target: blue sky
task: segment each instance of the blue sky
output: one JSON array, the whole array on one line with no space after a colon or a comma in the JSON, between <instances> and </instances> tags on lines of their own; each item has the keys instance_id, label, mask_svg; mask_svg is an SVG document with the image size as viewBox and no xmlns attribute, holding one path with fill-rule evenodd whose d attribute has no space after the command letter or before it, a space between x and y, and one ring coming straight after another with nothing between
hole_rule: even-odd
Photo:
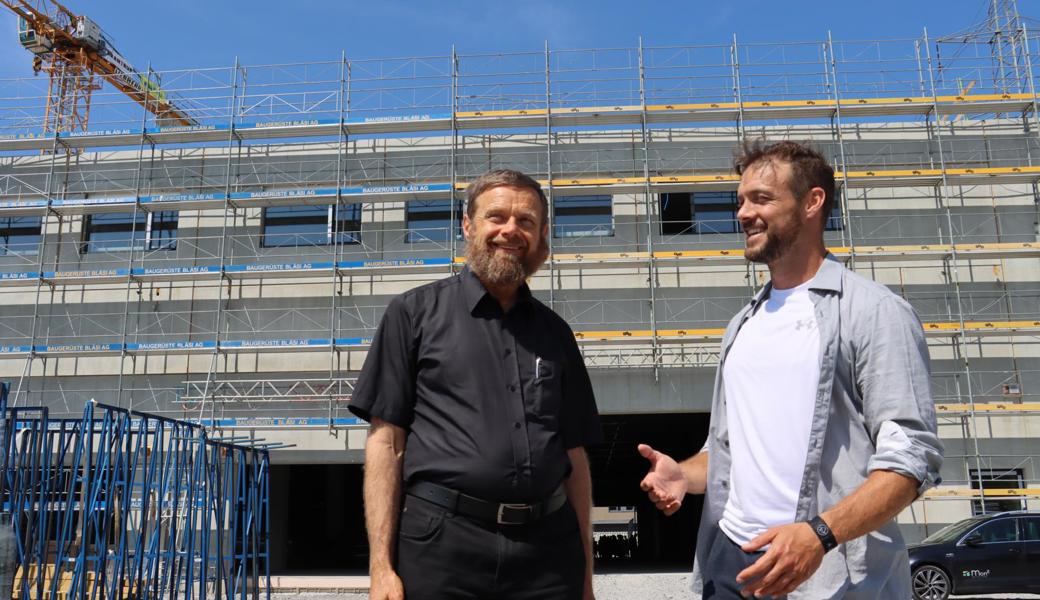
<instances>
[{"instance_id":1,"label":"blue sky","mask_svg":"<svg viewBox=\"0 0 1040 600\"><path fill-rule=\"evenodd\" d=\"M743 42L806 41L825 38L829 29L836 39L906 38L919 36L926 25L932 35L959 31L983 18L988 0L840 0L836 2L759 0L732 1L666 0L642 3L627 1L521 0L513 3L494 0L425 1L386 0L366 1L298 0L294 2L208 0L181 0L161 3L154 0L92 2L68 0L64 4L95 19L116 42L118 49L141 70L151 63L156 70L231 65L236 56L244 65L334 60L345 50L350 57L373 58L447 54L454 43L459 53L541 50L546 40L551 48L632 47L642 35L646 45L682 45L727 43L735 32ZM31 76L31 56L17 45L14 15L4 8L0 18L0 78ZM1035 0L1019 0L1023 15L1040 16Z\"/></svg>"}]
</instances>

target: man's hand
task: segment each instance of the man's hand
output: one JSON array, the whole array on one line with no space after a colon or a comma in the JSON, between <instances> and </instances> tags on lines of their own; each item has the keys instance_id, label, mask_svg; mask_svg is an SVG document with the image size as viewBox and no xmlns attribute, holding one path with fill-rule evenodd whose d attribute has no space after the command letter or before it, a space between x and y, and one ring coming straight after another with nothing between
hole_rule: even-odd
<instances>
[{"instance_id":1,"label":"man's hand","mask_svg":"<svg viewBox=\"0 0 1040 600\"><path fill-rule=\"evenodd\" d=\"M405 596L402 582L395 572L391 569L384 569L371 573L370 582L370 589L369 596L370 600L404 600Z\"/></svg>"},{"instance_id":2,"label":"man's hand","mask_svg":"<svg viewBox=\"0 0 1040 600\"><path fill-rule=\"evenodd\" d=\"M738 584L748 583L741 591L746 596L764 597L783 596L790 593L813 574L819 568L825 553L822 544L808 523L800 522L771 528L741 547L746 552L755 552L767 544L771 547L753 564L738 574L736 580Z\"/></svg>"},{"instance_id":3,"label":"man's hand","mask_svg":"<svg viewBox=\"0 0 1040 600\"><path fill-rule=\"evenodd\" d=\"M674 514L681 506L682 501L688 490L689 483L679 464L669 456L659 452L645 444L639 444L638 449L639 453L650 462L650 469L640 484L641 489L647 492L649 499L667 516Z\"/></svg>"}]
</instances>

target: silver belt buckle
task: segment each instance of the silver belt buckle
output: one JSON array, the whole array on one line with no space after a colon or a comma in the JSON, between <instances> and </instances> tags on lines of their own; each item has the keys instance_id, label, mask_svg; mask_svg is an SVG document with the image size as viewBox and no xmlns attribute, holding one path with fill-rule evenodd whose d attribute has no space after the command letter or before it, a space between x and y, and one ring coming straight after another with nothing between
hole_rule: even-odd
<instances>
[{"instance_id":1,"label":"silver belt buckle","mask_svg":"<svg viewBox=\"0 0 1040 600\"><path fill-rule=\"evenodd\" d=\"M530 514L533 514L533 506L526 504L511 504L501 503L498 508L496 522L500 525L514 525L523 524L523 522L504 521L504 514L507 509L519 511L526 511Z\"/></svg>"}]
</instances>

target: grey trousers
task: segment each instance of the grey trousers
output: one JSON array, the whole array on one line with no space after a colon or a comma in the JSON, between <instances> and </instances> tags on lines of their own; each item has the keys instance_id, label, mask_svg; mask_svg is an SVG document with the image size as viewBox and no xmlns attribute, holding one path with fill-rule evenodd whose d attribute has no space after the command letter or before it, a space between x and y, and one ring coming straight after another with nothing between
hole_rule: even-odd
<instances>
[{"instance_id":1,"label":"grey trousers","mask_svg":"<svg viewBox=\"0 0 1040 600\"><path fill-rule=\"evenodd\" d=\"M742 571L754 563L764 552L745 553L738 545L731 541L724 532L718 531L714 538L714 542L709 551L706 562L701 568L703 579L702 600L744 600L740 593L741 587L736 581L736 576Z\"/></svg>"}]
</instances>

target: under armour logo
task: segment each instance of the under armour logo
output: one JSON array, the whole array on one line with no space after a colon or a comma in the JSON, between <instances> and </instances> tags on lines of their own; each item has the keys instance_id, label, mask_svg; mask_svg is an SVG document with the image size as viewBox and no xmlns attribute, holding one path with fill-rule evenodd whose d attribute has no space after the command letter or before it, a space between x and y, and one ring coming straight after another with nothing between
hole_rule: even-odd
<instances>
[{"instance_id":1,"label":"under armour logo","mask_svg":"<svg viewBox=\"0 0 1040 600\"><path fill-rule=\"evenodd\" d=\"M812 330L815 325L815 319L808 318L795 321L795 327L797 331L806 330Z\"/></svg>"}]
</instances>

